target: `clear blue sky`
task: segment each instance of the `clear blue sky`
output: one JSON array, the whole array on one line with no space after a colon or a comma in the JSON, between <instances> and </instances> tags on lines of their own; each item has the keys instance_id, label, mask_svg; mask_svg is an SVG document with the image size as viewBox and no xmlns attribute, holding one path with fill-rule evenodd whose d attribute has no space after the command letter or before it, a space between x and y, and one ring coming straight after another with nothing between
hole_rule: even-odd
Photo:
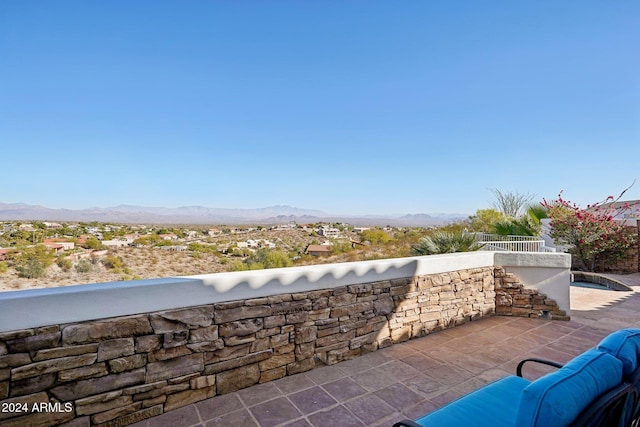
<instances>
[{"instance_id":1,"label":"clear blue sky","mask_svg":"<svg viewBox=\"0 0 640 427\"><path fill-rule=\"evenodd\" d=\"M35 1L5 0L0 7L0 202L39 204L54 208L106 207L121 204L174 207L188 205L235 208L253 208L283 204L341 214L372 214L450 212L469 213L492 204L491 188L554 197L562 189L566 198L585 204L616 194L638 177L627 198L640 198L640 2L636 1L300 1Z\"/></svg>"}]
</instances>

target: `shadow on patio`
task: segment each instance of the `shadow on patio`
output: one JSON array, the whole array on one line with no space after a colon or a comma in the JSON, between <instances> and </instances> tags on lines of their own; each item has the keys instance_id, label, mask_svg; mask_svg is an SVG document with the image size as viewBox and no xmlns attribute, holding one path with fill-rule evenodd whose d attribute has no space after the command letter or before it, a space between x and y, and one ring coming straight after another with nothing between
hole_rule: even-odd
<instances>
[{"instance_id":1,"label":"shadow on patio","mask_svg":"<svg viewBox=\"0 0 640 427\"><path fill-rule=\"evenodd\" d=\"M485 384L514 373L518 362L526 357L538 357L565 362L592 347L612 331L626 327L640 327L640 296L639 292L619 292L577 288L572 290L572 320L567 322L505 317L491 317L382 349L354 359L205 400L132 425L136 427L189 426L207 427L233 425L250 426L388 426L403 418L413 419ZM549 371L544 366L530 366L524 373L527 378L535 378ZM635 277L630 285L639 285Z\"/></svg>"}]
</instances>

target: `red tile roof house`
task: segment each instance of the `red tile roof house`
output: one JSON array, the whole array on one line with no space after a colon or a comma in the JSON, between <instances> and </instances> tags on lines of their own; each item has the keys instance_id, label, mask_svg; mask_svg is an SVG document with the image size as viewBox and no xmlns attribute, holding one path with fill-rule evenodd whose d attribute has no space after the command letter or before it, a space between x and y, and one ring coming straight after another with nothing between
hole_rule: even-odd
<instances>
[{"instance_id":1,"label":"red tile roof house","mask_svg":"<svg viewBox=\"0 0 640 427\"><path fill-rule=\"evenodd\" d=\"M43 245L51 249L56 253L63 252L64 250L64 246L61 244L54 242L49 241L45 241L44 243L43 241Z\"/></svg>"},{"instance_id":2,"label":"red tile roof house","mask_svg":"<svg viewBox=\"0 0 640 427\"><path fill-rule=\"evenodd\" d=\"M48 246L52 247L54 247L49 245L60 245L62 246L64 250L70 250L75 248L75 243L64 239L45 239L43 243Z\"/></svg>"},{"instance_id":3,"label":"red tile roof house","mask_svg":"<svg viewBox=\"0 0 640 427\"><path fill-rule=\"evenodd\" d=\"M329 255L331 252L331 246L327 245L309 245L307 248L306 253L310 255L315 256Z\"/></svg>"}]
</instances>

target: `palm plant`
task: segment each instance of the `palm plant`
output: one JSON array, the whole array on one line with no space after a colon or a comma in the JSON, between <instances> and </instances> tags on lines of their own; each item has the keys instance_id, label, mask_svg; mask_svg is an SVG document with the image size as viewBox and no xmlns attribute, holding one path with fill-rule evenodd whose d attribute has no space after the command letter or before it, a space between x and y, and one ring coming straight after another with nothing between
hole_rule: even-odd
<instances>
[{"instance_id":1,"label":"palm plant","mask_svg":"<svg viewBox=\"0 0 640 427\"><path fill-rule=\"evenodd\" d=\"M482 248L485 245L478 243L474 235L461 232L436 231L429 236L422 238L416 245L412 246L411 251L413 255L425 255L449 253L476 251Z\"/></svg>"},{"instance_id":2,"label":"palm plant","mask_svg":"<svg viewBox=\"0 0 640 427\"><path fill-rule=\"evenodd\" d=\"M510 235L527 236L539 236L541 229L541 219L548 218L547 209L542 206L533 204L528 206L524 215L516 218L507 218L499 221L493 224L493 233L504 236Z\"/></svg>"}]
</instances>

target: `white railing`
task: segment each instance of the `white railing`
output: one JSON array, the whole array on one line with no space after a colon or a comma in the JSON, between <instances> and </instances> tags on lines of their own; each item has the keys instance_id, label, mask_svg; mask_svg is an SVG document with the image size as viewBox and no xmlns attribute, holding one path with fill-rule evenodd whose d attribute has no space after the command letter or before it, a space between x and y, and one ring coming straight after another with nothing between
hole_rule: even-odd
<instances>
[{"instance_id":1,"label":"white railing","mask_svg":"<svg viewBox=\"0 0 640 427\"><path fill-rule=\"evenodd\" d=\"M505 236L486 233L474 233L479 243L484 244L483 250L494 251L534 252L555 252L555 248L552 248L545 246L545 241L535 236L525 236L511 235Z\"/></svg>"}]
</instances>

